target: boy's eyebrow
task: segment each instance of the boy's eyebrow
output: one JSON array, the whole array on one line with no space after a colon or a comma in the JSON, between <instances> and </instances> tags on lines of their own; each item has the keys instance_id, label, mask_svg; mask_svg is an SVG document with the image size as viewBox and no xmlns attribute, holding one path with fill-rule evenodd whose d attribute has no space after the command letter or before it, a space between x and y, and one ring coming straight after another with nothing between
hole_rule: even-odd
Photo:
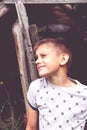
<instances>
[{"instance_id":1,"label":"boy's eyebrow","mask_svg":"<svg viewBox=\"0 0 87 130\"><path fill-rule=\"evenodd\" d=\"M47 52L42 52L40 53L38 54L40 55L47 54ZM35 54L36 57L39 55Z\"/></svg>"}]
</instances>

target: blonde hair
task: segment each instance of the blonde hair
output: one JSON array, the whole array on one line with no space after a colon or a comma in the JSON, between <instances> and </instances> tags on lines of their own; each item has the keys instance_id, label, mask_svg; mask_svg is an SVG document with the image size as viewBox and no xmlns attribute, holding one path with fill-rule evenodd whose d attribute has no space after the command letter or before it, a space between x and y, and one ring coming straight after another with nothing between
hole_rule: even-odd
<instances>
[{"instance_id":1,"label":"blonde hair","mask_svg":"<svg viewBox=\"0 0 87 130\"><path fill-rule=\"evenodd\" d=\"M60 39L56 38L58 39L50 38L45 38L41 40L36 43L34 47L34 51L35 53L39 46L40 46L44 44L53 44L54 46L54 48L55 46L57 50L57 48L60 49L61 52L66 53L69 55L69 59L67 63L67 67L69 68L72 60L72 56L70 51L67 46L65 41L63 40L65 39ZM59 50L58 49L58 51L59 51Z\"/></svg>"}]
</instances>

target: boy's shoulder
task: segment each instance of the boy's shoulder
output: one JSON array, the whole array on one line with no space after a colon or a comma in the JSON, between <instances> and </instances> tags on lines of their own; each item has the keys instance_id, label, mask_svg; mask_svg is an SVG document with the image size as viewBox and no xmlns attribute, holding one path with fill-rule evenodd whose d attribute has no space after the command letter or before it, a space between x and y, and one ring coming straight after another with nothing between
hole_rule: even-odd
<instances>
[{"instance_id":1,"label":"boy's shoulder","mask_svg":"<svg viewBox=\"0 0 87 130\"><path fill-rule=\"evenodd\" d=\"M46 79L44 78L39 78L35 80L30 83L31 84L36 84L40 83L45 82Z\"/></svg>"},{"instance_id":2,"label":"boy's shoulder","mask_svg":"<svg viewBox=\"0 0 87 130\"><path fill-rule=\"evenodd\" d=\"M85 97L83 96L87 97L87 85L86 85L81 82L77 80L75 80L77 84L77 87L74 87L72 91L72 94L74 92L76 94L80 96Z\"/></svg>"},{"instance_id":3,"label":"boy's shoulder","mask_svg":"<svg viewBox=\"0 0 87 130\"><path fill-rule=\"evenodd\" d=\"M81 88L87 90L87 85L83 83L76 79L70 78L69 76L69 79L75 83L75 85L76 83L78 87L76 88L78 89L79 86Z\"/></svg>"},{"instance_id":4,"label":"boy's shoulder","mask_svg":"<svg viewBox=\"0 0 87 130\"><path fill-rule=\"evenodd\" d=\"M86 91L87 91L87 85L86 85L82 83L80 83L81 88Z\"/></svg>"},{"instance_id":5,"label":"boy's shoulder","mask_svg":"<svg viewBox=\"0 0 87 130\"><path fill-rule=\"evenodd\" d=\"M81 88L86 88L87 90L87 85L77 80L75 80L78 86L83 87Z\"/></svg>"},{"instance_id":6,"label":"boy's shoulder","mask_svg":"<svg viewBox=\"0 0 87 130\"><path fill-rule=\"evenodd\" d=\"M31 82L29 88L32 87L30 88L34 88L38 89L42 87L44 87L42 86L48 84L46 83L46 79L44 78L39 78Z\"/></svg>"}]
</instances>

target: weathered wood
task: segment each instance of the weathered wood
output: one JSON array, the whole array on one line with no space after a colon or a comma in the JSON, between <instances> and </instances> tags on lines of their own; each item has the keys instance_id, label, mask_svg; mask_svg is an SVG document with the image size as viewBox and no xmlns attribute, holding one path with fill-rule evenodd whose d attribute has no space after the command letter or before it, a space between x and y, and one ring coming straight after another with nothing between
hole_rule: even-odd
<instances>
[{"instance_id":1,"label":"weathered wood","mask_svg":"<svg viewBox=\"0 0 87 130\"><path fill-rule=\"evenodd\" d=\"M20 1L24 3L29 4L42 3L87 3L87 0L20 0ZM3 0L4 2L4 3L8 4L12 4L18 1L18 0Z\"/></svg>"},{"instance_id":2,"label":"weathered wood","mask_svg":"<svg viewBox=\"0 0 87 130\"><path fill-rule=\"evenodd\" d=\"M6 13L10 10L9 9L3 2L0 2L0 17L1 17Z\"/></svg>"},{"instance_id":3,"label":"weathered wood","mask_svg":"<svg viewBox=\"0 0 87 130\"><path fill-rule=\"evenodd\" d=\"M19 67L20 77L22 88L23 93L24 97L24 99L26 111L27 113L27 104L28 106L27 101L27 90L29 85L29 81L27 72L26 57L24 47L23 38L21 33L21 29L19 23L15 23L12 29L13 34L15 42L15 45L17 57Z\"/></svg>"},{"instance_id":4,"label":"weathered wood","mask_svg":"<svg viewBox=\"0 0 87 130\"><path fill-rule=\"evenodd\" d=\"M38 30L36 24L32 24L32 26L31 24L29 30L31 39L33 46L38 40L39 42Z\"/></svg>"},{"instance_id":5,"label":"weathered wood","mask_svg":"<svg viewBox=\"0 0 87 130\"><path fill-rule=\"evenodd\" d=\"M26 56L28 63L29 70L30 74L31 81L35 80L38 76L37 74L37 70L36 69L34 56L33 51L32 45L29 33L29 23L28 18L26 12L26 10L22 2L18 1L19 2L15 3L18 16L19 24L20 22L21 29L23 36L24 41L24 45L26 52Z\"/></svg>"},{"instance_id":6,"label":"weathered wood","mask_svg":"<svg viewBox=\"0 0 87 130\"><path fill-rule=\"evenodd\" d=\"M19 64L20 76L22 87L23 94L24 96L24 100L26 109L26 113L27 115L27 110L28 106L27 101L27 92L29 84L32 80L34 80L38 77L35 64L34 56L32 46L31 40L29 34L29 28L28 19L24 5L20 2L19 2L15 3L15 4L18 16L18 23L15 24L13 28L13 33L15 41L16 50L18 62Z\"/></svg>"}]
</instances>

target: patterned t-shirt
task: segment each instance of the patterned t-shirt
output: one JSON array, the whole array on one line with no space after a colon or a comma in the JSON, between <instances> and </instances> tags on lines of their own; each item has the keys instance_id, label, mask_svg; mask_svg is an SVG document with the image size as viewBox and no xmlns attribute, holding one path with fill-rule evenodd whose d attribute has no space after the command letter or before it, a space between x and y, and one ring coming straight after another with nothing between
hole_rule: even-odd
<instances>
[{"instance_id":1,"label":"patterned t-shirt","mask_svg":"<svg viewBox=\"0 0 87 130\"><path fill-rule=\"evenodd\" d=\"M72 87L64 87L56 86L50 83L49 82L48 80L44 78L41 78L34 81L30 84L29 89L27 95L28 101L33 110L34 109L35 109L39 111L39 130L84 130L84 128L87 118L87 86L80 83L79 81L75 80L74 80L77 84L76 86Z\"/></svg>"}]
</instances>

